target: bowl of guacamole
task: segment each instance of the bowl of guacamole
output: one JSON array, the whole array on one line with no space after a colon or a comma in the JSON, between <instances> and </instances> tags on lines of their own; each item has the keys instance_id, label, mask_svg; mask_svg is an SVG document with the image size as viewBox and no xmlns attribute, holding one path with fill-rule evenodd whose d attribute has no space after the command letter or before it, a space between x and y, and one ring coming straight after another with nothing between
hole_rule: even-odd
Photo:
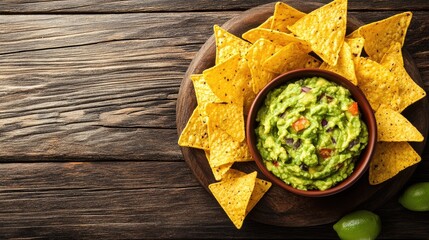
<instances>
[{"instance_id":1,"label":"bowl of guacamole","mask_svg":"<svg viewBox=\"0 0 429 240\"><path fill-rule=\"evenodd\" d=\"M315 69L301 69L281 75L268 84L256 97L247 118L246 131L248 144L252 155L259 168L265 176L279 186L300 195L309 196L328 196L346 189L358 180L364 173L368 167L375 145L377 132L374 114L362 91L345 78L330 71Z\"/></svg>"}]
</instances>

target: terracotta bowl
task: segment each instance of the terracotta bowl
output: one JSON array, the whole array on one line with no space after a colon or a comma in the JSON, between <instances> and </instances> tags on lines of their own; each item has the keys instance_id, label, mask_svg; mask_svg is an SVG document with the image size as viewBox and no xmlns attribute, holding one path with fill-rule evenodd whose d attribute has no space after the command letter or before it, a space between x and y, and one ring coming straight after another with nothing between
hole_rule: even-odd
<instances>
[{"instance_id":1,"label":"terracotta bowl","mask_svg":"<svg viewBox=\"0 0 429 240\"><path fill-rule=\"evenodd\" d=\"M377 137L377 127L374 115L369 103L361 90L343 77L335 73L329 71L317 69L300 69L280 75L264 87L256 97L252 105L247 118L246 127L246 132L247 142L251 153L258 167L261 171L270 181L286 190L296 194L311 197L317 197L328 196L342 191L348 188L356 182L365 172L369 166L369 162L373 154ZM256 118L257 114L267 95L270 91L290 82L303 78L316 77L323 77L323 78L336 83L348 89L351 93L353 98L358 104L362 119L366 124L368 128L368 143L366 147L361 153L360 158L356 163L353 173L347 178L330 189L324 190L299 190L287 184L268 170L263 163L262 158L256 146L256 139L255 130L257 126Z\"/></svg>"}]
</instances>

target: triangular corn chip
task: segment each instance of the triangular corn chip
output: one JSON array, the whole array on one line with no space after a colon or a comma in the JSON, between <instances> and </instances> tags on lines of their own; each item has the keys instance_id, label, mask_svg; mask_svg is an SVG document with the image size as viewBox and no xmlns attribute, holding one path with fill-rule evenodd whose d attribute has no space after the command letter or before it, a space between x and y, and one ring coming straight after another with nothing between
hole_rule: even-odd
<instances>
[{"instance_id":1,"label":"triangular corn chip","mask_svg":"<svg viewBox=\"0 0 429 240\"><path fill-rule=\"evenodd\" d=\"M295 42L289 44L278 51L272 56L267 59L263 64L263 68L269 71L279 74L296 69L305 68L308 62L317 64L319 61L307 54L312 50L308 48L308 45L299 42Z\"/></svg>"},{"instance_id":2,"label":"triangular corn chip","mask_svg":"<svg viewBox=\"0 0 429 240\"><path fill-rule=\"evenodd\" d=\"M194 88L197 102L200 112L201 118L203 120L203 124L208 122L207 117L208 119L207 114L205 109L207 104L209 103L222 102L213 92L208 85L205 80L203 76L203 74L191 74L191 79L193 83Z\"/></svg>"},{"instance_id":3,"label":"triangular corn chip","mask_svg":"<svg viewBox=\"0 0 429 240\"><path fill-rule=\"evenodd\" d=\"M215 124L211 123L209 118L208 129L209 140L210 152L210 156L209 163L212 168L221 166L222 165L230 163L248 161L253 161L247 145L245 141L237 141L232 138L228 133Z\"/></svg>"},{"instance_id":4,"label":"triangular corn chip","mask_svg":"<svg viewBox=\"0 0 429 240\"><path fill-rule=\"evenodd\" d=\"M221 100L215 95L206 82L203 76L203 74L195 74L191 75L191 80L192 80L196 96L197 102L199 106L203 106L207 104L208 103L221 102Z\"/></svg>"},{"instance_id":5,"label":"triangular corn chip","mask_svg":"<svg viewBox=\"0 0 429 240\"><path fill-rule=\"evenodd\" d=\"M272 184L271 183L261 179L257 178L256 177L255 185L254 189L250 198L249 203L246 209L246 215L248 214L259 201L266 192L268 191ZM235 169L230 169L223 175L224 179L227 179L238 178L246 175L246 173L240 171Z\"/></svg>"},{"instance_id":6,"label":"triangular corn chip","mask_svg":"<svg viewBox=\"0 0 429 240\"><path fill-rule=\"evenodd\" d=\"M347 0L336 0L315 10L304 16L293 25L288 27L291 32L310 43L312 50L326 62L330 65L336 65L339 52L343 43L346 31L347 9Z\"/></svg>"},{"instance_id":7,"label":"triangular corn chip","mask_svg":"<svg viewBox=\"0 0 429 240\"><path fill-rule=\"evenodd\" d=\"M420 142L424 139L421 133L403 116L399 113L388 108L384 108L384 106L380 106L380 108L376 111L375 116L377 124L378 137L378 141L394 142L409 141L413 141Z\"/></svg>"},{"instance_id":8,"label":"triangular corn chip","mask_svg":"<svg viewBox=\"0 0 429 240\"><path fill-rule=\"evenodd\" d=\"M235 80L240 88L240 89L237 90L242 92L241 93L243 100L244 113L246 116L250 109L252 103L256 96L252 89L253 85L250 68L246 59L243 55L240 60L238 71Z\"/></svg>"},{"instance_id":9,"label":"triangular corn chip","mask_svg":"<svg viewBox=\"0 0 429 240\"><path fill-rule=\"evenodd\" d=\"M250 46L249 43L227 31L217 25L214 25L214 33L216 44L216 64L218 64L225 61L229 58L237 54L245 53Z\"/></svg>"},{"instance_id":10,"label":"triangular corn chip","mask_svg":"<svg viewBox=\"0 0 429 240\"><path fill-rule=\"evenodd\" d=\"M194 110L179 138L178 143L181 146L191 147L195 148L204 149L209 149L209 142L207 124L204 124L201 118L200 111L198 107L194 109Z\"/></svg>"},{"instance_id":11,"label":"triangular corn chip","mask_svg":"<svg viewBox=\"0 0 429 240\"><path fill-rule=\"evenodd\" d=\"M244 219L246 215L246 210L250 200L255 184L257 172L254 172L238 178L231 178L223 180L219 182L208 185L210 190L218 202L224 210L237 229L240 229L243 223Z\"/></svg>"},{"instance_id":12,"label":"triangular corn chip","mask_svg":"<svg viewBox=\"0 0 429 240\"><path fill-rule=\"evenodd\" d=\"M421 158L407 142L378 142L376 148L374 155L370 163L369 176L369 180L370 184L374 185L379 184L397 175L401 171L421 161Z\"/></svg>"},{"instance_id":13,"label":"triangular corn chip","mask_svg":"<svg viewBox=\"0 0 429 240\"><path fill-rule=\"evenodd\" d=\"M371 59L375 61L380 62L383 56L388 50L393 43L398 42L403 46L404 41L408 27L410 23L412 16L412 12L406 12L397 14L388 18L362 26L352 33L350 36L362 36L365 40L364 46L365 52L369 55Z\"/></svg>"},{"instance_id":14,"label":"triangular corn chip","mask_svg":"<svg viewBox=\"0 0 429 240\"><path fill-rule=\"evenodd\" d=\"M305 15L306 14L282 2L277 2L275 6L271 28L273 30L289 33L290 31L286 28L291 25L292 25L297 21Z\"/></svg>"},{"instance_id":15,"label":"triangular corn chip","mask_svg":"<svg viewBox=\"0 0 429 240\"><path fill-rule=\"evenodd\" d=\"M400 97L399 110L397 111L401 112L410 105L426 96L425 90L415 83L408 74L403 65L403 60L400 43L396 42L391 47L386 53L381 60L381 64L385 67L396 76L397 80L398 88L398 93Z\"/></svg>"},{"instance_id":16,"label":"triangular corn chip","mask_svg":"<svg viewBox=\"0 0 429 240\"><path fill-rule=\"evenodd\" d=\"M270 16L269 18L260 25L256 28L259 28L270 29L272 24L273 16Z\"/></svg>"},{"instance_id":17,"label":"triangular corn chip","mask_svg":"<svg viewBox=\"0 0 429 240\"><path fill-rule=\"evenodd\" d=\"M207 114L209 118L210 124L214 125L228 133L234 140L240 142L245 139L245 128L243 110L243 106L235 104L219 103L212 103L207 105L206 110Z\"/></svg>"},{"instance_id":18,"label":"triangular corn chip","mask_svg":"<svg viewBox=\"0 0 429 240\"><path fill-rule=\"evenodd\" d=\"M243 95L241 90L242 86L241 87L242 82L241 77L237 75L241 59L240 55L236 53L236 55L221 63L203 71L203 76L209 86L215 95L221 100L225 102L233 102L239 104L243 104Z\"/></svg>"},{"instance_id":19,"label":"triangular corn chip","mask_svg":"<svg viewBox=\"0 0 429 240\"><path fill-rule=\"evenodd\" d=\"M273 43L278 45L285 46L290 43L295 42L300 42L304 44L308 44L306 42L302 40L297 38L291 34L286 33L268 29L257 28L249 30L242 35L243 38L252 43L254 43L258 40L262 38L266 39L273 42Z\"/></svg>"},{"instance_id":20,"label":"triangular corn chip","mask_svg":"<svg viewBox=\"0 0 429 240\"><path fill-rule=\"evenodd\" d=\"M246 55L246 59L249 66L252 77L252 88L254 93L257 93L268 83L277 75L270 71L265 70L262 66L264 61L275 53L281 47L268 40L264 39L260 39L256 41L248 51Z\"/></svg>"},{"instance_id":21,"label":"triangular corn chip","mask_svg":"<svg viewBox=\"0 0 429 240\"><path fill-rule=\"evenodd\" d=\"M350 47L350 48L352 55L353 58L357 58L360 57L362 52L365 40L363 37L357 37L355 38L345 38L345 40L344 40Z\"/></svg>"},{"instance_id":22,"label":"triangular corn chip","mask_svg":"<svg viewBox=\"0 0 429 240\"><path fill-rule=\"evenodd\" d=\"M397 42L393 42L388 51L384 54L380 62L381 64L391 71L392 70L399 66L404 66L403 56L402 55L402 47L401 43Z\"/></svg>"},{"instance_id":23,"label":"triangular corn chip","mask_svg":"<svg viewBox=\"0 0 429 240\"><path fill-rule=\"evenodd\" d=\"M377 111L380 105L384 105L396 111L399 109L399 100L397 81L396 77L388 70L378 63L369 59L361 57L355 60L356 74L358 86L364 93L374 111Z\"/></svg>"},{"instance_id":24,"label":"triangular corn chip","mask_svg":"<svg viewBox=\"0 0 429 240\"><path fill-rule=\"evenodd\" d=\"M347 79L355 85L357 85L357 80L356 78L354 64L352 55L351 50L349 46L346 42L344 42L340 52L337 64L334 66L328 65L328 64L324 62L320 67L320 69L323 69L335 72L341 75Z\"/></svg>"},{"instance_id":25,"label":"triangular corn chip","mask_svg":"<svg viewBox=\"0 0 429 240\"><path fill-rule=\"evenodd\" d=\"M230 169L233 164L234 163L227 163L229 164L220 165L222 166L214 167L210 166L213 174L215 178L217 181L221 180L226 172ZM207 159L208 160L210 159L210 151L208 150L203 150L205 151L205 155ZM208 163L209 161L209 165L210 164L209 160Z\"/></svg>"}]
</instances>

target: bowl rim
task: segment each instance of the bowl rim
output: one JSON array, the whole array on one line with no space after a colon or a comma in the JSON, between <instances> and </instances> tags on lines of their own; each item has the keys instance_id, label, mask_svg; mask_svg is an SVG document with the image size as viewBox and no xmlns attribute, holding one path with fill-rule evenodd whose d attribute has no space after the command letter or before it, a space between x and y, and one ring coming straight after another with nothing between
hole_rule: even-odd
<instances>
[{"instance_id":1,"label":"bowl rim","mask_svg":"<svg viewBox=\"0 0 429 240\"><path fill-rule=\"evenodd\" d=\"M358 87L342 76L336 73L331 71L313 68L308 68L304 69L299 69L287 72L280 75L275 78L270 82L258 93L251 106L246 121L246 137L248 146L251 154L261 172L271 181L282 188L293 193L303 196L312 197L318 197L329 196L345 190L350 187L359 180L369 167L370 160L374 153L377 137L377 126L374 113L369 103L364 94ZM266 96L271 90L291 82L301 79L310 77L321 77L327 80L335 83L348 89L351 94L353 99L358 103L361 117L366 124L368 129L368 144L361 153L358 161L351 175L336 185L326 190L303 190L297 189L287 184L268 170L263 163L262 158L256 147L256 135L254 130L256 126L256 118L258 110L265 100Z\"/></svg>"}]
</instances>

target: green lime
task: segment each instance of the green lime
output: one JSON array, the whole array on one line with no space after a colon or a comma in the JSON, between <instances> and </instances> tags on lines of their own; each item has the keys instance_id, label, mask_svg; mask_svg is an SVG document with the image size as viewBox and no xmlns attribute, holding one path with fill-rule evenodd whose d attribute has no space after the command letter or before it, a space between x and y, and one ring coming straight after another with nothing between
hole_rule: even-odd
<instances>
[{"instance_id":1,"label":"green lime","mask_svg":"<svg viewBox=\"0 0 429 240\"><path fill-rule=\"evenodd\" d=\"M378 215L366 210L360 210L348 214L341 218L338 222L334 224L333 228L337 233L340 238L344 240L350 239L357 240L363 239L367 240L374 239L378 236L381 230L381 221Z\"/></svg>"},{"instance_id":2,"label":"green lime","mask_svg":"<svg viewBox=\"0 0 429 240\"><path fill-rule=\"evenodd\" d=\"M422 183L417 183L412 185L408 187L400 197L399 199L399 203L406 208L413 211L429 211L429 182L420 182Z\"/></svg>"}]
</instances>

